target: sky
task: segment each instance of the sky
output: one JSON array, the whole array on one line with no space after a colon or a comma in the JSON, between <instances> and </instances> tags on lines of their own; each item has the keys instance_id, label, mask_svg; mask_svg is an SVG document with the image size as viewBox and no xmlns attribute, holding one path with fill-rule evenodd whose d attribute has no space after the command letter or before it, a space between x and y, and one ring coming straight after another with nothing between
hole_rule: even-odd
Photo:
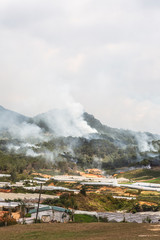
<instances>
[{"instance_id":1,"label":"sky","mask_svg":"<svg viewBox=\"0 0 160 240\"><path fill-rule=\"evenodd\" d=\"M139 131L147 131L160 134L160 33L159 29L160 23L160 0L58 0L0 0L0 104L6 108L31 116L56 108L64 108L73 103L80 103L87 112L93 115L103 123L112 127L128 129Z\"/></svg>"}]
</instances>

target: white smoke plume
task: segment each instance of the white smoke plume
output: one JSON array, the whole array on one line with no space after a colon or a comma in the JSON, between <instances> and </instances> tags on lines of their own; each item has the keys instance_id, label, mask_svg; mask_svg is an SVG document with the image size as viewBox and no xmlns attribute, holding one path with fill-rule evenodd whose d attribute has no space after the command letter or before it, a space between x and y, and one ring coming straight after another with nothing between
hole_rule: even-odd
<instances>
[{"instance_id":1,"label":"white smoke plume","mask_svg":"<svg viewBox=\"0 0 160 240\"><path fill-rule=\"evenodd\" d=\"M15 142L7 146L9 151L13 150L17 153L22 153L32 157L42 157L50 161L55 162L63 152L67 152L75 159L74 153L72 144L71 142L67 149L61 149L57 147L50 151L45 147L40 148L41 143L47 142L53 138L58 137L83 137L88 139L92 138L92 134L98 133L96 129L90 127L84 119L83 117L84 111L82 105L76 102L70 97L67 97L64 105L59 108L40 114L33 118L28 118L10 111L6 111L2 108L0 108L0 132L2 128L3 129L8 128L8 131L12 138L20 141L20 143ZM136 141L130 144L137 144L139 152L152 152L156 153L159 149L151 141L160 139L160 137L152 134L145 133L128 131L128 134L131 134ZM113 136L118 146L118 143L121 148L125 149L126 142L120 141L117 140L116 134L120 134L120 131L115 132L115 136ZM95 156L93 160L93 165L101 169L102 159L99 159ZM40 128L40 123L46 125L49 130L48 134L45 128ZM73 146L76 141L73 141Z\"/></svg>"},{"instance_id":2,"label":"white smoke plume","mask_svg":"<svg viewBox=\"0 0 160 240\"><path fill-rule=\"evenodd\" d=\"M19 125L13 125L9 130L10 133L14 138L22 140L27 140L31 139L40 140L38 141L44 140L44 136L41 128L35 125L36 124L32 124L26 123L25 122Z\"/></svg>"},{"instance_id":3,"label":"white smoke plume","mask_svg":"<svg viewBox=\"0 0 160 240\"><path fill-rule=\"evenodd\" d=\"M56 162L54 161L58 158L56 157L62 152L55 150L52 152L46 149L43 149L43 151L39 148L41 147L34 144L26 143L20 143L19 145L9 144L8 143L7 148L10 152L14 151L16 154L20 154L22 153L26 155L26 156L33 157L42 157L49 161ZM39 149L39 151L38 152L35 150Z\"/></svg>"},{"instance_id":4,"label":"white smoke plume","mask_svg":"<svg viewBox=\"0 0 160 240\"><path fill-rule=\"evenodd\" d=\"M137 132L139 133L135 133L135 137L137 141L138 145L138 148L140 152L156 152L159 150L153 145L152 141L154 140L158 140L159 138L158 134L156 137L156 135L152 136L154 135L151 136L146 133Z\"/></svg>"},{"instance_id":5,"label":"white smoke plume","mask_svg":"<svg viewBox=\"0 0 160 240\"><path fill-rule=\"evenodd\" d=\"M96 133L97 133L96 129L91 128L83 118L83 115L84 111L82 106L78 103L73 102L71 103L70 101L65 109L58 109L52 110L44 114L39 115L35 118L38 120L42 120L46 123L49 128L53 130L54 134L57 136L62 136L66 137L70 136L75 137L84 137L88 138L89 134Z\"/></svg>"},{"instance_id":6,"label":"white smoke plume","mask_svg":"<svg viewBox=\"0 0 160 240\"><path fill-rule=\"evenodd\" d=\"M25 154L26 156L37 157L42 157L50 161L55 162L59 155L65 152L69 152L73 155L72 146L69 147L69 149L54 149L53 152L49 151L47 148L43 147L43 149L38 145L44 142L48 142L53 137L66 137L70 136L75 137L81 137L90 138L90 134L97 133L96 129L91 128L83 118L84 109L83 109L82 105L76 102L69 95L66 99L65 104L61 108L48 111L47 113L40 114L33 118L28 118L11 111L7 110L2 107L0 110L2 113L0 117L0 130L6 129L12 138L13 142L7 145L8 151L13 151L18 154ZM47 134L44 129L37 125L39 121L43 121L48 128L52 131ZM17 140L20 142L15 141L13 140Z\"/></svg>"},{"instance_id":7,"label":"white smoke plume","mask_svg":"<svg viewBox=\"0 0 160 240\"><path fill-rule=\"evenodd\" d=\"M43 120L49 129L51 129L56 136L61 136L66 137L70 136L75 137L84 137L88 138L90 134L97 133L96 129L91 128L83 118L84 109L81 104L74 101L70 95L66 95L66 99L64 99L64 104L60 106L56 109L51 110L45 113L37 115L37 116L31 119L24 116L11 111L7 110L0 106L0 129L7 129L12 137L18 139L22 140L27 139L33 139L41 141L47 140L41 127L37 126L37 124L33 121L37 122ZM31 124L30 121L28 121L31 120Z\"/></svg>"},{"instance_id":8,"label":"white smoke plume","mask_svg":"<svg viewBox=\"0 0 160 240\"><path fill-rule=\"evenodd\" d=\"M101 169L102 167L102 158L100 158L96 156L94 156L93 159L93 164L92 164L94 169L95 168Z\"/></svg>"},{"instance_id":9,"label":"white smoke plume","mask_svg":"<svg viewBox=\"0 0 160 240\"><path fill-rule=\"evenodd\" d=\"M26 156L37 157L42 156L42 154L41 153L37 153L32 150L33 149L28 149L26 152Z\"/></svg>"},{"instance_id":10,"label":"white smoke plume","mask_svg":"<svg viewBox=\"0 0 160 240\"><path fill-rule=\"evenodd\" d=\"M18 150L22 147L20 145L18 146L13 144L9 144L8 143L7 148L9 151L13 151L18 152Z\"/></svg>"}]
</instances>

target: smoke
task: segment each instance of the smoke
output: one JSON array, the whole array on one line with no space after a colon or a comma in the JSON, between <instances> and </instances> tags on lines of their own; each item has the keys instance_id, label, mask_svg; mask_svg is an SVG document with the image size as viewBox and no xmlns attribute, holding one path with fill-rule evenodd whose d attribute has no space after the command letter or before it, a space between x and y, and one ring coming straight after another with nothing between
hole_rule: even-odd
<instances>
[{"instance_id":1,"label":"smoke","mask_svg":"<svg viewBox=\"0 0 160 240\"><path fill-rule=\"evenodd\" d=\"M11 138L16 139L23 141L25 141L26 139L27 142L32 139L32 140L39 141L44 140L43 132L41 128L33 123L29 123L32 122L32 119L24 116L15 112L5 109L2 107L0 107L0 130L1 134L3 133L7 133Z\"/></svg>"},{"instance_id":2,"label":"smoke","mask_svg":"<svg viewBox=\"0 0 160 240\"><path fill-rule=\"evenodd\" d=\"M18 124L12 126L9 130L9 132L14 138L22 140L29 140L33 139L38 141L40 141L44 140L44 135L42 129L34 124L30 124L25 122L19 125L16 125Z\"/></svg>"},{"instance_id":3,"label":"smoke","mask_svg":"<svg viewBox=\"0 0 160 240\"><path fill-rule=\"evenodd\" d=\"M49 149L41 149L41 147L34 144L26 143L19 143L19 145L14 144L9 143L11 144L7 144L6 148L7 146L8 151L13 152L17 154L25 154L26 156L33 157L42 157L49 161L54 162L55 162L58 156L61 152L62 151L53 150L53 152L48 150Z\"/></svg>"},{"instance_id":4,"label":"smoke","mask_svg":"<svg viewBox=\"0 0 160 240\"><path fill-rule=\"evenodd\" d=\"M74 101L72 97L67 94L64 100L63 109L62 107L58 109L51 110L44 114L40 114L33 118L29 118L22 115L6 109L0 107L0 131L6 130L13 137L11 138L30 141L28 140L40 141L40 142L49 140L47 136L42 129L37 123L43 121L49 130L50 129L55 136L61 136L66 137L70 136L75 137L83 137L88 138L90 134L97 133L96 129L91 128L83 118L84 109L83 109L82 105Z\"/></svg>"},{"instance_id":5,"label":"smoke","mask_svg":"<svg viewBox=\"0 0 160 240\"><path fill-rule=\"evenodd\" d=\"M26 156L37 157L42 156L42 154L41 153L37 153L32 150L33 149L28 149L26 152Z\"/></svg>"},{"instance_id":6,"label":"smoke","mask_svg":"<svg viewBox=\"0 0 160 240\"><path fill-rule=\"evenodd\" d=\"M94 168L102 169L102 158L100 158L96 156L94 156L93 159L93 165L92 163L93 167Z\"/></svg>"},{"instance_id":7,"label":"smoke","mask_svg":"<svg viewBox=\"0 0 160 240\"><path fill-rule=\"evenodd\" d=\"M50 151L47 146L43 146L43 143L48 141L54 138L61 137L79 137L90 138L90 135L97 132L95 129L91 128L83 118L84 109L83 109L82 105L74 101L71 97L67 97L63 108L51 110L46 113L40 114L33 118L29 118L1 107L0 110L0 128L1 132L7 132L8 139L12 138L12 143L9 143L7 146L8 151L13 152L19 154L23 154L30 157L41 157L47 160L52 162L56 162L63 154L65 152L69 153L72 157L74 154L72 143L68 144L64 147L60 146L57 146ZM47 130L40 126L40 122L43 122L47 128L49 132L47 134Z\"/></svg>"},{"instance_id":8,"label":"smoke","mask_svg":"<svg viewBox=\"0 0 160 240\"><path fill-rule=\"evenodd\" d=\"M13 144L9 144L8 143L7 148L9 151L13 151L18 152L18 151L21 147Z\"/></svg>"},{"instance_id":9,"label":"smoke","mask_svg":"<svg viewBox=\"0 0 160 240\"><path fill-rule=\"evenodd\" d=\"M24 155L29 156L36 157L42 155L40 154L35 152L34 150L36 150L40 148L40 147L34 144L19 142L18 146L17 143L13 143L15 142L8 144L6 146L8 150L8 151L13 152L15 152L17 154L26 154Z\"/></svg>"},{"instance_id":10,"label":"smoke","mask_svg":"<svg viewBox=\"0 0 160 240\"><path fill-rule=\"evenodd\" d=\"M39 149L41 147L34 144L28 143L24 143L20 146L24 147L31 148Z\"/></svg>"},{"instance_id":11,"label":"smoke","mask_svg":"<svg viewBox=\"0 0 160 240\"><path fill-rule=\"evenodd\" d=\"M82 106L78 103L73 102L69 102L66 107L67 108L61 109L55 109L48 112L44 114L41 114L36 117L36 121L41 121L45 122L50 129L54 132L55 136L61 136L66 137L70 136L75 137L83 137L88 138L90 134L97 133L96 129L91 128L83 118L83 115L84 111Z\"/></svg>"},{"instance_id":12,"label":"smoke","mask_svg":"<svg viewBox=\"0 0 160 240\"><path fill-rule=\"evenodd\" d=\"M40 157L52 162L60 161L62 159L69 159L70 161L77 162L74 149L78 147L79 142L77 138L87 138L88 141L97 136L99 137L97 130L89 126L87 122L84 119L84 110L81 104L77 103L70 97L66 97L64 105L60 107L38 115L33 118L29 118L11 111L7 110L0 106L0 131L7 131L12 138L13 142L7 145L8 151L13 151L18 154L23 154L32 157ZM156 135L145 133L120 130L116 129L106 128L109 129L106 135L108 139L112 138L114 145L124 150L129 146L134 147L137 151L137 159L141 159L141 153L148 152L158 153L159 145L153 144L153 140L158 140L160 137ZM73 141L70 139L63 144L50 145L49 141L61 137L72 137ZM102 167L102 159L95 155L93 158L93 167L100 168Z\"/></svg>"},{"instance_id":13,"label":"smoke","mask_svg":"<svg viewBox=\"0 0 160 240\"><path fill-rule=\"evenodd\" d=\"M159 138L159 137L160 136L147 133L143 133L139 132L137 133L135 133L135 137L137 141L139 151L142 152L157 152L158 150L154 144L153 146L153 141L156 140L160 139Z\"/></svg>"}]
</instances>

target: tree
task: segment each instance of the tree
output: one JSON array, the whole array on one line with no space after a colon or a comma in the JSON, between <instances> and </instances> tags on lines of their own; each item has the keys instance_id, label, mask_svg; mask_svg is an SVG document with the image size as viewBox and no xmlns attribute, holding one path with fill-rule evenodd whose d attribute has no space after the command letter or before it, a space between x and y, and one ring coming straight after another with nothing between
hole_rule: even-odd
<instances>
[{"instance_id":1,"label":"tree","mask_svg":"<svg viewBox=\"0 0 160 240\"><path fill-rule=\"evenodd\" d=\"M14 169L12 169L10 173L11 175L11 181L14 182L16 181L17 177L16 170Z\"/></svg>"},{"instance_id":2,"label":"tree","mask_svg":"<svg viewBox=\"0 0 160 240\"><path fill-rule=\"evenodd\" d=\"M86 196L86 186L84 185L82 185L82 187L80 191L80 192L82 195Z\"/></svg>"}]
</instances>

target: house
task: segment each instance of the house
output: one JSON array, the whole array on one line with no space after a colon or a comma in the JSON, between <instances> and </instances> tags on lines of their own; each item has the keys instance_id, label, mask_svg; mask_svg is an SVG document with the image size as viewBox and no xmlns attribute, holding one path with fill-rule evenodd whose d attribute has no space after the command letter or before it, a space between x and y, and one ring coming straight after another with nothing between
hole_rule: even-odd
<instances>
[{"instance_id":1,"label":"house","mask_svg":"<svg viewBox=\"0 0 160 240\"><path fill-rule=\"evenodd\" d=\"M49 206L45 207L40 207L38 211L38 219L39 219L44 222L52 222L50 221L57 222L69 222L70 220L71 211L69 209L61 208L63 207L52 206ZM36 218L37 210L38 209L33 209L29 211L29 214L31 214L31 218L34 219Z\"/></svg>"}]
</instances>

